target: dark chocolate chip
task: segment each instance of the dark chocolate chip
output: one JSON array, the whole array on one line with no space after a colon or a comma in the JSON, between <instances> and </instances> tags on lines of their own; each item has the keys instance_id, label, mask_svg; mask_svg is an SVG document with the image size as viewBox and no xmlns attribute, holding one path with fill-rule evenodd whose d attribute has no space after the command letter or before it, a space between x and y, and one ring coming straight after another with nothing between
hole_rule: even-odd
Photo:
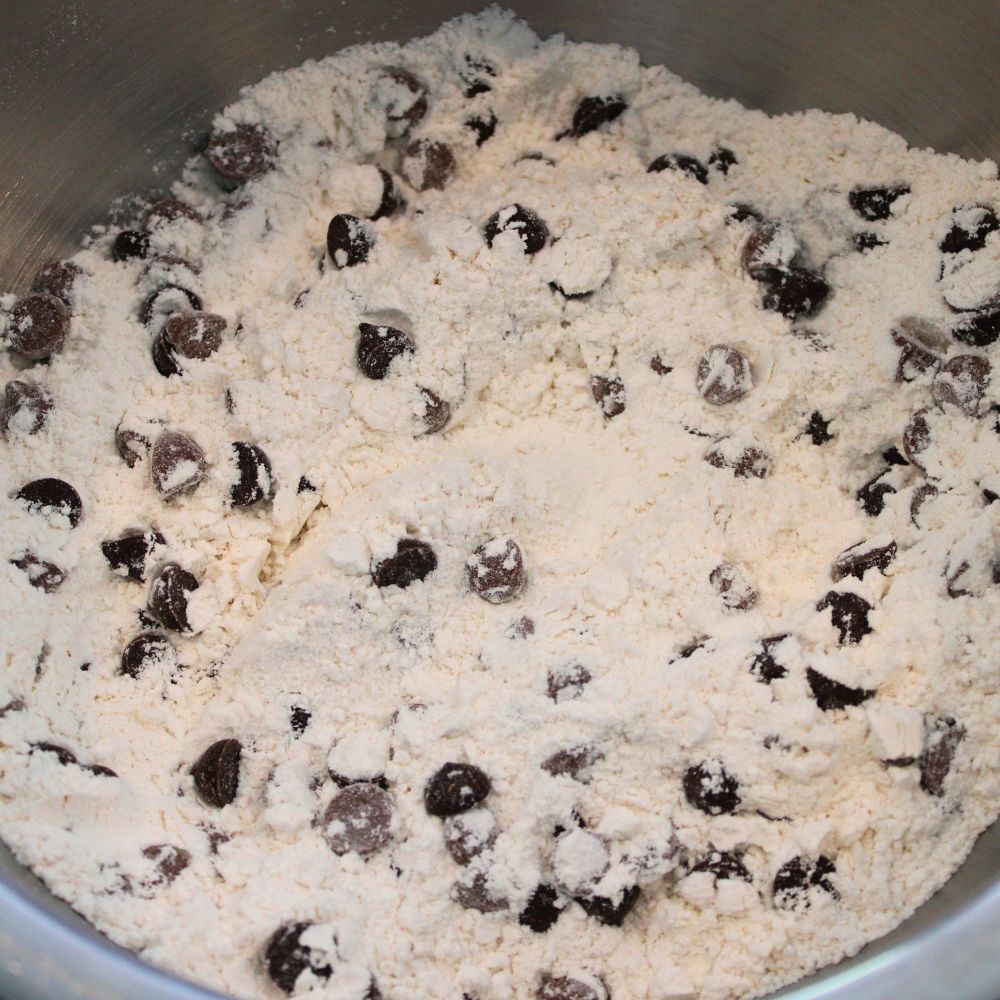
<instances>
[{"instance_id":1,"label":"dark chocolate chip","mask_svg":"<svg viewBox=\"0 0 1000 1000\"><path fill-rule=\"evenodd\" d=\"M953 337L960 342L978 348L983 348L994 344L1000 337L1000 304L993 303L980 312L963 317L959 323L952 328L951 332Z\"/></svg>"},{"instance_id":2,"label":"dark chocolate chip","mask_svg":"<svg viewBox=\"0 0 1000 1000\"><path fill-rule=\"evenodd\" d=\"M464 122L465 127L476 134L476 146L481 146L495 134L498 122L496 115L491 110L490 112L469 117Z\"/></svg>"},{"instance_id":3,"label":"dark chocolate chip","mask_svg":"<svg viewBox=\"0 0 1000 1000\"><path fill-rule=\"evenodd\" d=\"M240 123L233 129L213 132L206 149L206 155L211 165L223 181L233 185L239 185L267 173L275 167L277 158L277 144L270 132L261 125Z\"/></svg>"},{"instance_id":4,"label":"dark chocolate chip","mask_svg":"<svg viewBox=\"0 0 1000 1000\"><path fill-rule=\"evenodd\" d=\"M734 611L748 611L757 603L758 593L744 570L740 567L731 563L725 562L714 568L709 575L710 582L720 597L725 608Z\"/></svg>"},{"instance_id":5,"label":"dark chocolate chip","mask_svg":"<svg viewBox=\"0 0 1000 1000\"><path fill-rule=\"evenodd\" d=\"M991 375L991 365L987 360L976 355L958 355L949 359L935 377L931 387L935 401L943 410L956 409L970 417L979 417Z\"/></svg>"},{"instance_id":6,"label":"dark chocolate chip","mask_svg":"<svg viewBox=\"0 0 1000 1000\"><path fill-rule=\"evenodd\" d=\"M851 687L826 676L811 667L807 667L806 676L810 689L819 708L824 712L859 706L874 696L876 691Z\"/></svg>"},{"instance_id":7,"label":"dark chocolate chip","mask_svg":"<svg viewBox=\"0 0 1000 1000\"><path fill-rule=\"evenodd\" d=\"M471 909L483 913L493 913L505 910L509 907L509 901L498 893L490 883L487 873L476 867L466 869L452 887L452 897L456 903L467 909Z\"/></svg>"},{"instance_id":8,"label":"dark chocolate chip","mask_svg":"<svg viewBox=\"0 0 1000 1000\"><path fill-rule=\"evenodd\" d=\"M931 499L939 493L938 488L929 483L924 483L916 487L911 497L910 511L912 523L919 527L918 519L920 511L927 500ZM991 495L996 499L1000 499L995 493ZM984 491L984 495L993 492L991 491ZM987 497L987 503L994 502Z\"/></svg>"},{"instance_id":9,"label":"dark chocolate chip","mask_svg":"<svg viewBox=\"0 0 1000 1000\"><path fill-rule=\"evenodd\" d=\"M31 744L31 751L32 755L36 751L53 754L57 759L59 764L63 766L76 765L78 762L76 755L69 749L60 745L49 742L39 742Z\"/></svg>"},{"instance_id":10,"label":"dark chocolate chip","mask_svg":"<svg viewBox=\"0 0 1000 1000\"><path fill-rule=\"evenodd\" d=\"M859 643L864 636L872 632L867 615L874 607L859 595L849 592L839 592L830 590L817 604L817 611L830 609L832 623L839 633L839 645L851 645Z\"/></svg>"},{"instance_id":11,"label":"dark chocolate chip","mask_svg":"<svg viewBox=\"0 0 1000 1000\"><path fill-rule=\"evenodd\" d=\"M492 787L489 777L479 768L472 764L451 762L442 766L430 779L424 789L424 803L426 811L431 815L444 818L466 812L484 800L489 794Z\"/></svg>"},{"instance_id":12,"label":"dark chocolate chip","mask_svg":"<svg viewBox=\"0 0 1000 1000\"><path fill-rule=\"evenodd\" d=\"M649 366L654 373L661 376L665 376L673 371L673 367L666 365L659 355L654 355L649 362Z\"/></svg>"},{"instance_id":13,"label":"dark chocolate chip","mask_svg":"<svg viewBox=\"0 0 1000 1000\"><path fill-rule=\"evenodd\" d=\"M222 342L222 336L228 324L223 317L215 314L198 311L174 313L168 317L163 327L162 333L179 355L187 359L204 360L218 350Z\"/></svg>"},{"instance_id":14,"label":"dark chocolate chip","mask_svg":"<svg viewBox=\"0 0 1000 1000\"><path fill-rule=\"evenodd\" d=\"M519 915L519 924L538 934L545 933L555 925L563 911L564 907L558 906L559 896L555 888L548 884L540 883L533 891L526 905Z\"/></svg>"},{"instance_id":15,"label":"dark chocolate chip","mask_svg":"<svg viewBox=\"0 0 1000 1000\"><path fill-rule=\"evenodd\" d=\"M785 268L792 264L799 250L798 241L787 223L765 220L757 224L752 230L743 247L741 254L741 262L744 270L752 277L758 280L767 280L771 270Z\"/></svg>"},{"instance_id":16,"label":"dark chocolate chip","mask_svg":"<svg viewBox=\"0 0 1000 1000\"><path fill-rule=\"evenodd\" d=\"M174 882L184 870L189 867L191 860L191 854L185 849L166 844L158 844L145 847L141 852L143 857L156 863L156 874L148 885L152 886L167 885Z\"/></svg>"},{"instance_id":17,"label":"dark chocolate chip","mask_svg":"<svg viewBox=\"0 0 1000 1000\"><path fill-rule=\"evenodd\" d=\"M366 221L350 214L336 214L330 221L327 232L327 247L330 258L337 268L352 267L367 261L376 241L375 233Z\"/></svg>"},{"instance_id":18,"label":"dark chocolate chip","mask_svg":"<svg viewBox=\"0 0 1000 1000\"><path fill-rule=\"evenodd\" d=\"M732 402L744 395L753 387L750 365L745 356L737 349L725 344L716 344L707 349L699 359L696 376L696 384L699 394L709 403L719 406Z\"/></svg>"},{"instance_id":19,"label":"dark chocolate chip","mask_svg":"<svg viewBox=\"0 0 1000 1000\"><path fill-rule=\"evenodd\" d=\"M465 67L458 73L466 85L465 96L470 99L483 93L489 92L493 89L488 79L496 77L497 72L494 66L480 57L473 56L467 53L465 57Z\"/></svg>"},{"instance_id":20,"label":"dark chocolate chip","mask_svg":"<svg viewBox=\"0 0 1000 1000\"><path fill-rule=\"evenodd\" d=\"M384 379L389 372L392 363L397 357L415 352L415 345L407 333L391 326L362 323L358 325L359 337L356 353L358 367L365 376L374 380Z\"/></svg>"},{"instance_id":21,"label":"dark chocolate chip","mask_svg":"<svg viewBox=\"0 0 1000 1000\"><path fill-rule=\"evenodd\" d=\"M183 375L183 369L173 346L161 331L154 337L151 348L151 356L155 367L159 374L166 378Z\"/></svg>"},{"instance_id":22,"label":"dark chocolate chip","mask_svg":"<svg viewBox=\"0 0 1000 1000\"><path fill-rule=\"evenodd\" d=\"M477 547L467 561L466 570L469 586L479 597L492 604L505 603L519 596L526 584L526 576L521 548L513 539L502 537L492 539Z\"/></svg>"},{"instance_id":23,"label":"dark chocolate chip","mask_svg":"<svg viewBox=\"0 0 1000 1000\"><path fill-rule=\"evenodd\" d=\"M393 799L389 793L373 782L356 782L343 789L331 800L324 813L322 822L323 834L327 844L333 852L339 855L350 853L366 855L376 852L391 840L394 815Z\"/></svg>"},{"instance_id":24,"label":"dark chocolate chip","mask_svg":"<svg viewBox=\"0 0 1000 1000\"><path fill-rule=\"evenodd\" d=\"M186 634L192 632L188 617L189 595L200 588L197 578L191 573L175 563L168 563L159 572L152 582L147 606L150 613L166 628Z\"/></svg>"},{"instance_id":25,"label":"dark chocolate chip","mask_svg":"<svg viewBox=\"0 0 1000 1000\"><path fill-rule=\"evenodd\" d=\"M507 629L506 634L508 638L523 640L534 634L535 630L535 623L530 617L522 616L510 624Z\"/></svg>"},{"instance_id":26,"label":"dark chocolate chip","mask_svg":"<svg viewBox=\"0 0 1000 1000\"><path fill-rule=\"evenodd\" d=\"M390 138L399 138L405 135L425 117L428 108L427 89L413 74L404 69L396 67L386 67L377 78L373 91L373 99L380 107L384 108L387 122L387 133Z\"/></svg>"},{"instance_id":27,"label":"dark chocolate chip","mask_svg":"<svg viewBox=\"0 0 1000 1000\"><path fill-rule=\"evenodd\" d=\"M667 169L684 172L703 184L708 184L708 172L704 164L694 157L680 153L668 153L658 157L647 167L647 172L658 173Z\"/></svg>"},{"instance_id":28,"label":"dark chocolate chip","mask_svg":"<svg viewBox=\"0 0 1000 1000\"><path fill-rule=\"evenodd\" d=\"M912 415L903 431L902 441L903 451L911 463L923 470L923 465L920 459L921 453L925 451L931 442L930 428L927 418L928 411L925 407Z\"/></svg>"},{"instance_id":29,"label":"dark chocolate chip","mask_svg":"<svg viewBox=\"0 0 1000 1000\"><path fill-rule=\"evenodd\" d=\"M405 151L401 166L402 175L414 189L420 192L431 190L443 191L452 180L457 168L457 164L450 146L440 140L420 139L409 144Z\"/></svg>"},{"instance_id":30,"label":"dark chocolate chip","mask_svg":"<svg viewBox=\"0 0 1000 1000\"><path fill-rule=\"evenodd\" d=\"M321 980L329 980L334 973L326 955L301 943L301 937L315 925L310 922L295 922L281 926L269 939L264 949L264 962L269 979L283 992L290 995L295 992L297 981L307 970L311 977Z\"/></svg>"},{"instance_id":31,"label":"dark chocolate chip","mask_svg":"<svg viewBox=\"0 0 1000 1000\"><path fill-rule=\"evenodd\" d=\"M738 165L739 161L735 154L731 149L724 147L717 147L710 155L707 162L709 167L726 176L734 166Z\"/></svg>"},{"instance_id":32,"label":"dark chocolate chip","mask_svg":"<svg viewBox=\"0 0 1000 1000\"><path fill-rule=\"evenodd\" d=\"M736 478L765 478L771 470L771 457L760 448L752 445L744 448L737 454L731 455L723 440L709 448L704 457L707 462L715 468L731 470Z\"/></svg>"},{"instance_id":33,"label":"dark chocolate chip","mask_svg":"<svg viewBox=\"0 0 1000 1000\"><path fill-rule=\"evenodd\" d=\"M201 310L202 304L200 297L188 289L178 285L169 284L158 287L145 299L139 313L141 322L159 332L153 321L164 320L175 313Z\"/></svg>"},{"instance_id":34,"label":"dark chocolate chip","mask_svg":"<svg viewBox=\"0 0 1000 1000\"><path fill-rule=\"evenodd\" d=\"M804 267L770 268L762 280L765 290L762 302L764 308L776 312L792 320L813 315L821 308L830 292L830 287L818 272Z\"/></svg>"},{"instance_id":35,"label":"dark chocolate chip","mask_svg":"<svg viewBox=\"0 0 1000 1000\"><path fill-rule=\"evenodd\" d=\"M787 633L761 639L760 650L755 656L750 668L750 672L755 678L763 683L768 683L786 676L789 671L775 658L775 648L788 637Z\"/></svg>"},{"instance_id":36,"label":"dark chocolate chip","mask_svg":"<svg viewBox=\"0 0 1000 1000\"><path fill-rule=\"evenodd\" d=\"M143 259L149 256L150 248L150 239L148 234L142 231L126 229L118 233L112 245L111 254L112 258L116 263L134 259Z\"/></svg>"},{"instance_id":37,"label":"dark chocolate chip","mask_svg":"<svg viewBox=\"0 0 1000 1000\"><path fill-rule=\"evenodd\" d=\"M307 492L317 492L315 485L305 476L301 476L297 488L297 493L300 494Z\"/></svg>"},{"instance_id":38,"label":"dark chocolate chip","mask_svg":"<svg viewBox=\"0 0 1000 1000\"><path fill-rule=\"evenodd\" d=\"M903 456L895 445L891 445L882 451L882 457L889 466L897 466L906 467L910 464Z\"/></svg>"},{"instance_id":39,"label":"dark chocolate chip","mask_svg":"<svg viewBox=\"0 0 1000 1000\"><path fill-rule=\"evenodd\" d=\"M37 273L31 287L32 292L48 294L60 299L68 308L72 309L73 288L76 281L83 273L82 267L71 261L56 260L46 263Z\"/></svg>"},{"instance_id":40,"label":"dark chocolate chip","mask_svg":"<svg viewBox=\"0 0 1000 1000\"><path fill-rule=\"evenodd\" d=\"M78 492L69 484L62 480L54 478L43 478L24 484L14 497L23 503L32 514L47 514L53 512L65 517L74 528L78 525L82 516L83 506Z\"/></svg>"},{"instance_id":41,"label":"dark chocolate chip","mask_svg":"<svg viewBox=\"0 0 1000 1000\"><path fill-rule=\"evenodd\" d=\"M202 221L199 213L189 205L177 199L163 199L153 204L147 211L144 217L144 225L148 230L162 224L176 221L182 218L197 222Z\"/></svg>"},{"instance_id":42,"label":"dark chocolate chip","mask_svg":"<svg viewBox=\"0 0 1000 1000\"><path fill-rule=\"evenodd\" d=\"M890 470L886 469L861 487L855 496L861 504L866 514L871 517L877 517L884 509L886 496L897 493L895 486L883 479Z\"/></svg>"},{"instance_id":43,"label":"dark chocolate chip","mask_svg":"<svg viewBox=\"0 0 1000 1000\"><path fill-rule=\"evenodd\" d=\"M432 391L423 387L418 387L419 392L423 406L423 412L421 416L421 421L425 429L423 434L433 434L438 433L446 427L450 420L452 411L449 403Z\"/></svg>"},{"instance_id":44,"label":"dark chocolate chip","mask_svg":"<svg viewBox=\"0 0 1000 1000\"><path fill-rule=\"evenodd\" d=\"M856 188L848 193L849 204L856 214L867 221L881 221L889 218L891 214L893 203L900 197L910 192L909 186L905 185L888 187Z\"/></svg>"},{"instance_id":45,"label":"dark chocolate chip","mask_svg":"<svg viewBox=\"0 0 1000 1000\"><path fill-rule=\"evenodd\" d=\"M592 745L584 744L557 751L542 761L539 767L545 772L555 777L564 776L585 784L589 782L589 770L598 760L602 759L603 754Z\"/></svg>"},{"instance_id":46,"label":"dark chocolate chip","mask_svg":"<svg viewBox=\"0 0 1000 1000\"><path fill-rule=\"evenodd\" d=\"M627 398L624 384L619 376L611 373L604 375L594 375L591 379L591 393L595 402L599 405L606 419L612 419L625 411Z\"/></svg>"},{"instance_id":47,"label":"dark chocolate chip","mask_svg":"<svg viewBox=\"0 0 1000 1000\"><path fill-rule=\"evenodd\" d=\"M193 766L191 770L196 790L205 803L217 808L223 808L234 801L238 793L240 763L242 752L242 744L236 739L229 738L217 741L206 749Z\"/></svg>"},{"instance_id":48,"label":"dark chocolate chip","mask_svg":"<svg viewBox=\"0 0 1000 1000\"><path fill-rule=\"evenodd\" d=\"M847 549L838 556L832 565L832 576L835 582L847 576L852 576L859 580L863 579L865 573L872 568L884 572L896 556L897 546L893 540L884 545L872 546L867 542L861 542Z\"/></svg>"},{"instance_id":49,"label":"dark chocolate chip","mask_svg":"<svg viewBox=\"0 0 1000 1000\"><path fill-rule=\"evenodd\" d=\"M753 881L751 874L738 855L730 852L718 851L713 850L693 865L691 869L692 873L708 872L718 880L739 880L749 883Z\"/></svg>"},{"instance_id":50,"label":"dark chocolate chip","mask_svg":"<svg viewBox=\"0 0 1000 1000\"><path fill-rule=\"evenodd\" d=\"M578 698L582 695L584 687L593 679L589 670L580 663L573 661L548 672L547 683L547 694L554 701L559 702L571 700Z\"/></svg>"},{"instance_id":51,"label":"dark chocolate chip","mask_svg":"<svg viewBox=\"0 0 1000 1000\"><path fill-rule=\"evenodd\" d=\"M271 497L275 487L270 459L257 444L241 442L233 442L232 447L237 473L237 481L230 487L230 501L232 505L244 507L253 505Z\"/></svg>"},{"instance_id":52,"label":"dark chocolate chip","mask_svg":"<svg viewBox=\"0 0 1000 1000\"><path fill-rule=\"evenodd\" d=\"M129 468L134 468L137 463L149 453L151 443L147 437L135 431L125 428L120 423L115 432L115 442L118 452Z\"/></svg>"},{"instance_id":53,"label":"dark chocolate chip","mask_svg":"<svg viewBox=\"0 0 1000 1000\"><path fill-rule=\"evenodd\" d=\"M707 759L687 768L683 777L683 789L688 803L698 810L713 816L734 813L741 802L738 780L726 770L723 764L717 759Z\"/></svg>"},{"instance_id":54,"label":"dark chocolate chip","mask_svg":"<svg viewBox=\"0 0 1000 1000\"><path fill-rule=\"evenodd\" d=\"M581 99L574 112L570 129L559 137L566 135L575 138L579 138L617 119L627 110L628 105L622 95L605 95L603 96L588 96Z\"/></svg>"},{"instance_id":55,"label":"dark chocolate chip","mask_svg":"<svg viewBox=\"0 0 1000 1000\"><path fill-rule=\"evenodd\" d=\"M24 572L27 575L30 585L47 593L52 593L65 581L66 573L61 568L50 562L39 559L31 552L26 551L16 556L10 560L11 564Z\"/></svg>"},{"instance_id":56,"label":"dark chocolate chip","mask_svg":"<svg viewBox=\"0 0 1000 1000\"><path fill-rule=\"evenodd\" d=\"M902 319L891 331L891 339L900 350L900 354L894 379L898 383L906 383L914 380L926 372L937 369L941 362L936 352L931 349L931 341L938 346L943 339L931 325L914 319Z\"/></svg>"},{"instance_id":57,"label":"dark chocolate chip","mask_svg":"<svg viewBox=\"0 0 1000 1000\"><path fill-rule=\"evenodd\" d=\"M939 246L943 253L955 254L966 250L977 251L984 247L988 235L1000 229L1000 220L991 207L980 205L957 207L952 214L951 227Z\"/></svg>"},{"instance_id":58,"label":"dark chocolate chip","mask_svg":"<svg viewBox=\"0 0 1000 1000\"><path fill-rule=\"evenodd\" d=\"M151 530L143 532L133 532L115 539L107 540L101 543L102 552L112 571L121 576L125 576L137 582L144 582L147 561L156 547L166 545L165 537L158 531Z\"/></svg>"},{"instance_id":59,"label":"dark chocolate chip","mask_svg":"<svg viewBox=\"0 0 1000 1000\"><path fill-rule=\"evenodd\" d=\"M758 223L764 221L763 215L751 206L744 203L733 203L726 206L727 210L727 214L726 219L727 223L732 222L742 223L747 222L754 222Z\"/></svg>"},{"instance_id":60,"label":"dark chocolate chip","mask_svg":"<svg viewBox=\"0 0 1000 1000\"><path fill-rule=\"evenodd\" d=\"M484 808L479 808L463 813L447 817L443 823L443 829L445 848L458 865L467 866L477 857L494 846L498 837L500 830L495 818L489 810Z\"/></svg>"},{"instance_id":61,"label":"dark chocolate chip","mask_svg":"<svg viewBox=\"0 0 1000 1000\"><path fill-rule=\"evenodd\" d=\"M293 732L297 734L303 733L310 723L313 714L307 709L300 706L292 706L290 713L290 727Z\"/></svg>"},{"instance_id":62,"label":"dark chocolate chip","mask_svg":"<svg viewBox=\"0 0 1000 1000\"><path fill-rule=\"evenodd\" d=\"M625 919L635 906L640 898L641 890L639 886L635 885L625 889L618 901L600 896L583 896L575 897L575 901L582 907L588 916L607 926L621 927Z\"/></svg>"},{"instance_id":63,"label":"dark chocolate chip","mask_svg":"<svg viewBox=\"0 0 1000 1000\"><path fill-rule=\"evenodd\" d=\"M944 781L950 771L958 746L967 734L965 728L949 717L939 717L932 720L925 720L925 730L924 747L919 760L920 786L925 793L941 798L944 794Z\"/></svg>"},{"instance_id":64,"label":"dark chocolate chip","mask_svg":"<svg viewBox=\"0 0 1000 1000\"><path fill-rule=\"evenodd\" d=\"M181 432L168 430L159 435L152 447L150 465L153 484L162 496L169 499L194 489L203 480L207 467L207 460L201 447L189 436Z\"/></svg>"},{"instance_id":65,"label":"dark chocolate chip","mask_svg":"<svg viewBox=\"0 0 1000 1000\"><path fill-rule=\"evenodd\" d=\"M174 661L176 653L173 645L166 636L156 633L144 633L134 637L125 647L120 658L119 674L138 679L147 667L160 663Z\"/></svg>"},{"instance_id":66,"label":"dark chocolate chip","mask_svg":"<svg viewBox=\"0 0 1000 1000\"><path fill-rule=\"evenodd\" d=\"M15 434L33 435L42 429L53 406L53 400L47 389L35 382L24 379L13 379L5 385L3 404L0 410L0 432L5 438Z\"/></svg>"},{"instance_id":67,"label":"dark chocolate chip","mask_svg":"<svg viewBox=\"0 0 1000 1000\"><path fill-rule=\"evenodd\" d=\"M591 986L579 980L566 976L553 976L546 973L543 977L537 993L537 1000L605 1000L602 996Z\"/></svg>"},{"instance_id":68,"label":"dark chocolate chip","mask_svg":"<svg viewBox=\"0 0 1000 1000\"><path fill-rule=\"evenodd\" d=\"M878 234L873 232L861 232L853 235L852 240L852 245L857 252L862 254L867 253L878 247L888 245L888 241L883 238Z\"/></svg>"},{"instance_id":69,"label":"dark chocolate chip","mask_svg":"<svg viewBox=\"0 0 1000 1000\"><path fill-rule=\"evenodd\" d=\"M389 172L381 168L377 168L382 182L383 188L380 202L374 213L368 218L372 221L392 216L405 207L405 202L398 190L395 180Z\"/></svg>"},{"instance_id":70,"label":"dark chocolate chip","mask_svg":"<svg viewBox=\"0 0 1000 1000\"><path fill-rule=\"evenodd\" d=\"M836 871L835 864L828 858L820 854L814 861L802 856L795 857L780 867L773 881L773 895L774 903L777 908L787 910L806 909L810 906L809 895L811 888L819 888L836 900L841 897L830 878Z\"/></svg>"},{"instance_id":71,"label":"dark chocolate chip","mask_svg":"<svg viewBox=\"0 0 1000 1000\"><path fill-rule=\"evenodd\" d=\"M29 361L39 361L62 350L70 328L70 313L64 302L55 296L44 293L32 293L18 300L11 313L6 337L9 348Z\"/></svg>"},{"instance_id":72,"label":"dark chocolate chip","mask_svg":"<svg viewBox=\"0 0 1000 1000\"><path fill-rule=\"evenodd\" d=\"M422 581L437 568L437 557L432 547L426 542L411 538L402 538L397 543L395 554L379 562L373 569L372 578L375 585L380 588L395 586L404 589L417 581Z\"/></svg>"},{"instance_id":73,"label":"dark chocolate chip","mask_svg":"<svg viewBox=\"0 0 1000 1000\"><path fill-rule=\"evenodd\" d=\"M834 436L829 433L830 421L823 418L822 414L818 411L814 411L811 415L808 423L806 429L814 445L820 446L832 440Z\"/></svg>"},{"instance_id":74,"label":"dark chocolate chip","mask_svg":"<svg viewBox=\"0 0 1000 1000\"><path fill-rule=\"evenodd\" d=\"M515 203L497 211L489 218L484 227L484 236L488 246L492 248L497 237L502 233L513 230L520 238L525 254L532 255L544 248L549 241L550 233L548 226L534 211L519 204Z\"/></svg>"}]
</instances>

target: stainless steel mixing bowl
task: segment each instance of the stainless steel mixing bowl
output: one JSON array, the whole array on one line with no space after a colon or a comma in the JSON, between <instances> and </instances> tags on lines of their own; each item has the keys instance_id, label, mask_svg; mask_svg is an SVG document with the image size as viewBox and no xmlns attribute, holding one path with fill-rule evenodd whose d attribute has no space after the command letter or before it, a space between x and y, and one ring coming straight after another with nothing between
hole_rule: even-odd
<instances>
[{"instance_id":1,"label":"stainless steel mixing bowl","mask_svg":"<svg viewBox=\"0 0 1000 1000\"><path fill-rule=\"evenodd\" d=\"M0 0L0 290L22 290L42 261L71 251L88 226L103 219L114 199L136 192L162 193L185 156L197 146L213 113L233 98L239 87L266 74L357 42L386 38L401 40L430 31L446 18L480 6L475 0L51 0ZM911 143L983 158L1000 154L1000 3L996 0L822 0L615 0L510 0L542 35L563 30L573 39L623 43L637 48L647 63L663 63L715 96L729 96L772 112L817 107L870 117L903 134ZM897 931L865 948L861 955L782 992L788 1000L998 1000L1000 996L1000 826L993 827L949 884ZM12 1000L207 1000L213 995L148 967L98 934L53 897L6 853L0 853L0 997Z\"/></svg>"}]
</instances>

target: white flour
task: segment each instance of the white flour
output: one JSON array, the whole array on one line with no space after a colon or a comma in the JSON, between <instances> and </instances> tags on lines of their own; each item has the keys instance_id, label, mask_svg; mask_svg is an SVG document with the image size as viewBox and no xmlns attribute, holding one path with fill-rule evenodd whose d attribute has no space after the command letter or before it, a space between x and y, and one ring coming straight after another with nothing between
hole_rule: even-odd
<instances>
[{"instance_id":1,"label":"white flour","mask_svg":"<svg viewBox=\"0 0 1000 1000\"><path fill-rule=\"evenodd\" d=\"M935 407L930 381L890 333L908 316L925 321L941 357L991 354L950 337L955 305L980 308L1000 287L1000 231L941 263L953 208L1000 203L997 167L918 151L876 125L818 112L775 118L710 99L626 49L537 39L520 21L494 10L447 24L427 40L356 48L269 78L246 91L217 125L264 124L278 144L276 168L227 195L198 160L173 192L203 215L156 227L153 250L187 256L201 269L110 260L111 232L80 253L68 342L51 363L16 375L43 383L54 401L41 432L19 411L2 446L0 834L52 889L113 938L162 966L239 997L280 997L261 960L267 941L286 923L307 922L288 989L338 1000L410 998L712 1000L759 995L846 955L890 929L944 883L997 812L998 506L985 505L983 490L1000 491L1000 442L990 410L997 382L973 408ZM444 191L395 182L408 208L360 228L374 243L366 263L318 268L331 215L375 215L384 189L373 162L398 174L402 148L417 138L448 143L457 166ZM138 307L165 279L186 286L229 323L218 351L167 379L156 372ZM833 289L821 312L795 323L761 307L761 289L740 262L752 224L726 222L729 202L789 224L757 263L784 267L800 246ZM209 462L194 490L167 499L153 487L148 457L129 468L114 449L118 425L153 440L166 428L190 434ZM319 819L343 787L388 790L387 841L366 853L334 851L351 824ZM474 763L490 777L493 791L463 825L427 814L424 786L446 761ZM473 592L467 563L478 545L509 537L523 552L525 587L509 604ZM184 634L139 623L154 571L172 562L195 574ZM196 792L190 768L220 739L241 742L236 801L218 809ZM883 513L869 517L856 498L918 409L927 406L930 443L887 473ZM273 468L273 500L232 508L233 441L257 443ZM355 353L361 320L402 328L410 344L380 381L359 374ZM373 586L371 574L404 537L430 544L437 568L405 589ZM6 498L45 475L69 481L83 498L79 527ZM151 527L162 533L139 582L111 572L100 542ZM821 600L832 590L872 604L862 642L842 645ZM482 237L489 216L516 204L535 212L558 242L526 255L527 228ZM629 107L595 132L561 138L582 98L620 95ZM664 153L708 160L722 146L739 161L703 184L684 170L646 171ZM852 188L908 185L885 221L866 222L848 202ZM751 374L712 353L712 385L744 394L719 405L697 391L698 359L718 343L740 351ZM144 630L168 634L177 654L159 648L136 677L118 672L122 648ZM543 934L517 922L538 884L558 886L560 918ZM619 901L642 889L622 927L604 925L568 895ZM866 541L851 557L871 559L895 541L893 560L834 582L830 567L844 550ZM380 68L403 67L427 87L427 116L410 126L413 92ZM52 594L32 585L39 572L7 562L28 552L66 574ZM451 406L444 432L423 434L429 398ZM170 490L200 471L190 460L162 479ZM938 487L911 520L911 499L925 480ZM465 118L497 119L482 146ZM875 232L888 244L857 253L852 238ZM272 476L258 467L244 484L267 493ZM210 798L227 788L222 766L209 774ZM35 746L69 747L78 766ZM24 364L4 354L7 379ZM690 801L709 791L708 813Z\"/></svg>"}]
</instances>

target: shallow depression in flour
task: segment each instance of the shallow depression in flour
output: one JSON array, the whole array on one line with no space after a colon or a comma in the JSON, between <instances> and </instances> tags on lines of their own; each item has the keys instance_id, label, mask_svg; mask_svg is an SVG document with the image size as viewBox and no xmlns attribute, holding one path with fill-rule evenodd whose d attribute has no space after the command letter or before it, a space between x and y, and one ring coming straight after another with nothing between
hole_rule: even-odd
<instances>
[{"instance_id":1,"label":"shallow depression in flour","mask_svg":"<svg viewBox=\"0 0 1000 1000\"><path fill-rule=\"evenodd\" d=\"M218 118L206 154L129 229L100 231L72 261L47 265L30 295L0 297L4 368L0 633L6 637L0 692L0 835L48 885L110 936L155 963L238 997L723 1000L760 995L847 954L894 926L942 884L996 814L1000 448L991 362L1000 327L996 167L915 150L874 124L818 112L775 118L710 99L626 49L537 39L523 23L494 8L411 43L360 47L262 80Z\"/></svg>"}]
</instances>

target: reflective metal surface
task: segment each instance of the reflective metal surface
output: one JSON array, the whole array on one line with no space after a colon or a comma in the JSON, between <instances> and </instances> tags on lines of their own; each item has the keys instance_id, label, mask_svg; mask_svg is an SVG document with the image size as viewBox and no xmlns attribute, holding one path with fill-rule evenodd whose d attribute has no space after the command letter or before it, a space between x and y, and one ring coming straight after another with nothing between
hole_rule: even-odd
<instances>
[{"instance_id":1,"label":"reflective metal surface","mask_svg":"<svg viewBox=\"0 0 1000 1000\"><path fill-rule=\"evenodd\" d=\"M23 289L42 260L70 251L89 226L104 219L113 200L134 192L162 192L189 150L196 148L213 113L260 76L353 43L384 38L403 39L432 30L441 20L480 4L452 0L0 0L0 290ZM522 0L510 3L542 34L563 30L573 39L618 42L638 48L646 63L664 63L713 95L730 96L773 112L815 107L855 113L881 122L917 144L979 157L1000 155L1000 2L969 0L947 4L930 0L646 0ZM998 1000L1000 996L1000 828L993 827L950 883L901 928L848 961L780 994L790 1000ZM204 1000L212 995L148 968L86 926L0 851L0 997L10 1000Z\"/></svg>"}]
</instances>

